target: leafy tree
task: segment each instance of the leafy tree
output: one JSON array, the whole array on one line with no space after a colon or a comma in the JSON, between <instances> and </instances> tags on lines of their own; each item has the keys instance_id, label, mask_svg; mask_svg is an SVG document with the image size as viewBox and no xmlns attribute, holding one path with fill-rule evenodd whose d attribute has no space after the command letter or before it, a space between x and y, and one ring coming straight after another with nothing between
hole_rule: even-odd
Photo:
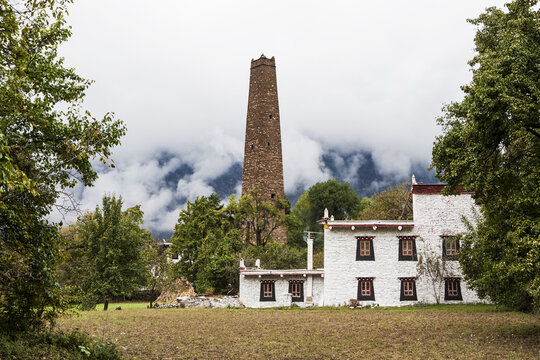
<instances>
[{"instance_id":1,"label":"leafy tree","mask_svg":"<svg viewBox=\"0 0 540 360\"><path fill-rule=\"evenodd\" d=\"M437 120L444 130L434 143L432 167L436 169L437 177L448 184L444 193L451 193L458 187L473 191L475 200L483 212L478 224L465 236L460 252L460 260L466 278L481 297L488 297L499 303L523 309L540 306L540 160L540 31L539 12L536 0L516 0L506 4L508 12L492 7L476 19L468 21L477 26L475 40L476 54L470 62L473 78L470 84L462 87L465 95L461 102L448 104L444 109L444 116Z\"/></svg>"},{"instance_id":2,"label":"leafy tree","mask_svg":"<svg viewBox=\"0 0 540 360\"><path fill-rule=\"evenodd\" d=\"M287 230L287 244L300 248L302 248L306 246L303 239L304 231L319 231L321 227L315 222L311 222L311 205L308 199L308 191L301 194L296 203L284 220Z\"/></svg>"},{"instance_id":3,"label":"leafy tree","mask_svg":"<svg viewBox=\"0 0 540 360\"><path fill-rule=\"evenodd\" d=\"M356 217L357 213L364 206L356 193L348 183L340 183L335 180L329 180L329 181L318 183L312 186L301 195L285 220L287 227L287 238L288 244L301 248L306 247L303 239L304 231L321 231L321 225L316 222L322 218L325 207L328 208L330 214L337 219L347 219ZM323 241L322 236L315 236L314 247L315 255L323 250Z\"/></svg>"},{"instance_id":4,"label":"leafy tree","mask_svg":"<svg viewBox=\"0 0 540 360\"><path fill-rule=\"evenodd\" d=\"M81 111L81 105L90 82L80 77L71 69L64 67L63 60L57 56L57 47L71 35L65 23L66 5L69 1L40 0L23 2L0 0L0 146L0 328L10 330L22 330L41 327L46 319L52 321L64 306L58 286L55 271L61 239L56 225L47 221L46 217L61 195L69 193L65 190L78 184L91 185L98 175L92 168L91 160L98 157L106 164L111 151L125 132L125 126L108 115L99 120ZM59 210L69 210L59 205Z\"/></svg>"},{"instance_id":5,"label":"leafy tree","mask_svg":"<svg viewBox=\"0 0 540 360\"><path fill-rule=\"evenodd\" d=\"M243 245L241 239L241 231L237 229L231 229L225 233L221 230L211 232L202 242L198 262L204 267L197 274L194 284L196 289L204 289L204 293L216 293L229 294L238 292L238 267L239 259L238 254Z\"/></svg>"},{"instance_id":6,"label":"leafy tree","mask_svg":"<svg viewBox=\"0 0 540 360\"><path fill-rule=\"evenodd\" d=\"M282 269L305 268L307 259L306 255L307 251L305 247L301 249L284 244L280 244L272 242L264 246L245 246L241 255L244 260L246 266L254 266L256 259L261 259L261 266L268 269Z\"/></svg>"},{"instance_id":7,"label":"leafy tree","mask_svg":"<svg viewBox=\"0 0 540 360\"><path fill-rule=\"evenodd\" d=\"M311 224L316 224L316 222L322 218L324 209L327 208L330 215L332 215L337 219L348 219L356 217L361 207L361 202L357 194L347 182L341 183L335 180L327 180L329 181L317 183L308 190L307 198L309 202L309 214L308 218Z\"/></svg>"},{"instance_id":8,"label":"leafy tree","mask_svg":"<svg viewBox=\"0 0 540 360\"><path fill-rule=\"evenodd\" d=\"M244 243L259 246L264 246L272 240L272 236L275 230L284 225L285 217L285 212L289 207L288 201L278 198L271 201L266 201L257 189L253 189L247 194L241 197L237 202L233 196L229 204L229 212L234 213L236 223L240 228L244 230Z\"/></svg>"},{"instance_id":9,"label":"leafy tree","mask_svg":"<svg viewBox=\"0 0 540 360\"><path fill-rule=\"evenodd\" d=\"M175 266L176 276L187 278L194 285L196 292L210 292L221 293L230 291L235 285L237 274L238 259L237 254L242 247L241 234L235 227L234 218L227 208L221 204L221 200L217 194L213 194L207 197L203 196L199 197L193 202L188 201L186 209L181 211L171 240L173 244L172 251L179 255L180 261Z\"/></svg>"},{"instance_id":10,"label":"leafy tree","mask_svg":"<svg viewBox=\"0 0 540 360\"><path fill-rule=\"evenodd\" d=\"M74 294L79 295L79 299L73 299L75 302L80 301L81 290L80 285L80 279L83 278L85 270L85 265L83 261L84 255L84 248L83 243L78 231L78 225L77 223L71 224L60 229L60 234L63 240L60 247L60 254L57 269L58 280L61 287L66 290L70 291ZM84 218L93 216L92 212L83 216Z\"/></svg>"},{"instance_id":11,"label":"leafy tree","mask_svg":"<svg viewBox=\"0 0 540 360\"><path fill-rule=\"evenodd\" d=\"M383 220L408 220L412 219L412 208L410 200L409 202L410 190L410 184L407 182L394 186L396 187L389 188L371 196L371 197L362 201L365 205L364 209L359 214L358 218L366 220L374 219Z\"/></svg>"},{"instance_id":12,"label":"leafy tree","mask_svg":"<svg viewBox=\"0 0 540 360\"><path fill-rule=\"evenodd\" d=\"M93 307L100 300L105 301L104 310L108 310L108 302L112 296L129 296L136 290L145 285L147 277L147 264L144 257L144 247L151 239L151 234L141 227L143 220L143 213L138 205L122 212L122 199L114 196L104 196L102 202L102 208L96 207L94 215L79 223L79 235L82 240L85 251L84 255L85 273L82 284L86 297L86 305Z\"/></svg>"},{"instance_id":13,"label":"leafy tree","mask_svg":"<svg viewBox=\"0 0 540 360\"><path fill-rule=\"evenodd\" d=\"M165 249L163 245L153 239L150 239L145 246L145 258L148 266L147 277L147 281L146 285L150 293L150 309L153 306L153 302L161 291L170 281L172 277L172 264L170 261L170 249Z\"/></svg>"}]
</instances>

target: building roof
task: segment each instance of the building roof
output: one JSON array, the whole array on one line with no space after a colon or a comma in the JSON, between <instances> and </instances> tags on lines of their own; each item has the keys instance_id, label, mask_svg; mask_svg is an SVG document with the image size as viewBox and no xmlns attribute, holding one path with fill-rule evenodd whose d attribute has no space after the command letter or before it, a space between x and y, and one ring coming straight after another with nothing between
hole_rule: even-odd
<instances>
[{"instance_id":1,"label":"building roof","mask_svg":"<svg viewBox=\"0 0 540 360\"><path fill-rule=\"evenodd\" d=\"M428 194L426 195L435 194L441 194L442 190L446 187L446 184L442 183L436 184L430 184L416 183L418 184L413 184L412 189L412 193L415 194ZM457 194L470 194L474 192L465 191L463 188L459 187L458 186L455 190L456 195Z\"/></svg>"},{"instance_id":2,"label":"building roof","mask_svg":"<svg viewBox=\"0 0 540 360\"><path fill-rule=\"evenodd\" d=\"M262 269L250 268L248 269L240 270L240 274L246 276L287 276L296 275L296 276L300 275L304 276L305 275L319 275L324 276L324 269L316 269L312 270L302 269L281 269L277 270L271 269Z\"/></svg>"},{"instance_id":3,"label":"building roof","mask_svg":"<svg viewBox=\"0 0 540 360\"><path fill-rule=\"evenodd\" d=\"M371 228L375 230L378 228L394 228L400 230L407 228L414 228L414 221L410 220L336 220L326 219L321 222L325 225L325 228L331 229L335 227L337 228L350 227L352 230L357 229L367 228Z\"/></svg>"}]
</instances>

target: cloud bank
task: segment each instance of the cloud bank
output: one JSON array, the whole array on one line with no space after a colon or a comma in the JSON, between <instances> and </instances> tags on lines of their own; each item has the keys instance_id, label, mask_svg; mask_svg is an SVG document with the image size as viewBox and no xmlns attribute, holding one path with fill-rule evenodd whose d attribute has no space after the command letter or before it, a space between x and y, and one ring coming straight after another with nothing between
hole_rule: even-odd
<instances>
[{"instance_id":1,"label":"cloud bank","mask_svg":"<svg viewBox=\"0 0 540 360\"><path fill-rule=\"evenodd\" d=\"M337 3L318 1L192 1L95 0L78 2L69 10L73 36L60 50L68 65L76 68L78 73L96 81L87 93L86 106L95 116L112 110L128 126L128 134L114 154L116 169L103 172L94 187L78 190L83 209L93 209L105 193L122 194L126 206L141 204L145 213L145 225L153 231L171 231L186 201L215 192L226 198L228 193L239 192L248 90L250 60L263 54L276 57L286 193L294 196L316 182L337 177L352 184L364 194L379 190L429 166L433 140L440 132L435 121L443 104L461 98L460 86L471 80L467 62L473 55L475 29L465 19L477 17L487 6L502 6L504 1L471 1L436 2L428 0L405 2L341 1Z\"/></svg>"}]
</instances>

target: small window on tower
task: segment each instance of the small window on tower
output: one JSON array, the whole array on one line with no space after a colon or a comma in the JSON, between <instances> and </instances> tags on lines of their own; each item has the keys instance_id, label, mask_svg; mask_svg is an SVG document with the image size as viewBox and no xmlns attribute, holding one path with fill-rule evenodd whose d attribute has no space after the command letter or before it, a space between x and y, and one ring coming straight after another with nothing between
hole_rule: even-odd
<instances>
[{"instance_id":1,"label":"small window on tower","mask_svg":"<svg viewBox=\"0 0 540 360\"><path fill-rule=\"evenodd\" d=\"M275 198L275 194L271 194L271 199L274 199Z\"/></svg>"},{"instance_id":2,"label":"small window on tower","mask_svg":"<svg viewBox=\"0 0 540 360\"><path fill-rule=\"evenodd\" d=\"M252 143L250 146L251 150L255 149L254 148L254 146Z\"/></svg>"},{"instance_id":3,"label":"small window on tower","mask_svg":"<svg viewBox=\"0 0 540 360\"><path fill-rule=\"evenodd\" d=\"M272 118L272 114L270 114L269 117L270 121Z\"/></svg>"},{"instance_id":4,"label":"small window on tower","mask_svg":"<svg viewBox=\"0 0 540 360\"><path fill-rule=\"evenodd\" d=\"M270 142L267 142L267 146L270 147Z\"/></svg>"}]
</instances>

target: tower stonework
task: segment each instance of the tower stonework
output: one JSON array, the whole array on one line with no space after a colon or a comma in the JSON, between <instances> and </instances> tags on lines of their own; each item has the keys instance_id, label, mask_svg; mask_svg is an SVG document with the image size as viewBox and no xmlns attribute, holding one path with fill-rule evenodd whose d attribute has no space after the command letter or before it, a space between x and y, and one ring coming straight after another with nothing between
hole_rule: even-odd
<instances>
[{"instance_id":1,"label":"tower stonework","mask_svg":"<svg viewBox=\"0 0 540 360\"><path fill-rule=\"evenodd\" d=\"M280 120L278 100L275 59L262 56L258 59L251 61L250 79L244 156L242 187L242 196L253 189L258 189L263 199L270 201L275 198L285 199L284 188ZM284 243L286 239L286 229L282 227L273 231L273 237L277 242Z\"/></svg>"}]
</instances>

